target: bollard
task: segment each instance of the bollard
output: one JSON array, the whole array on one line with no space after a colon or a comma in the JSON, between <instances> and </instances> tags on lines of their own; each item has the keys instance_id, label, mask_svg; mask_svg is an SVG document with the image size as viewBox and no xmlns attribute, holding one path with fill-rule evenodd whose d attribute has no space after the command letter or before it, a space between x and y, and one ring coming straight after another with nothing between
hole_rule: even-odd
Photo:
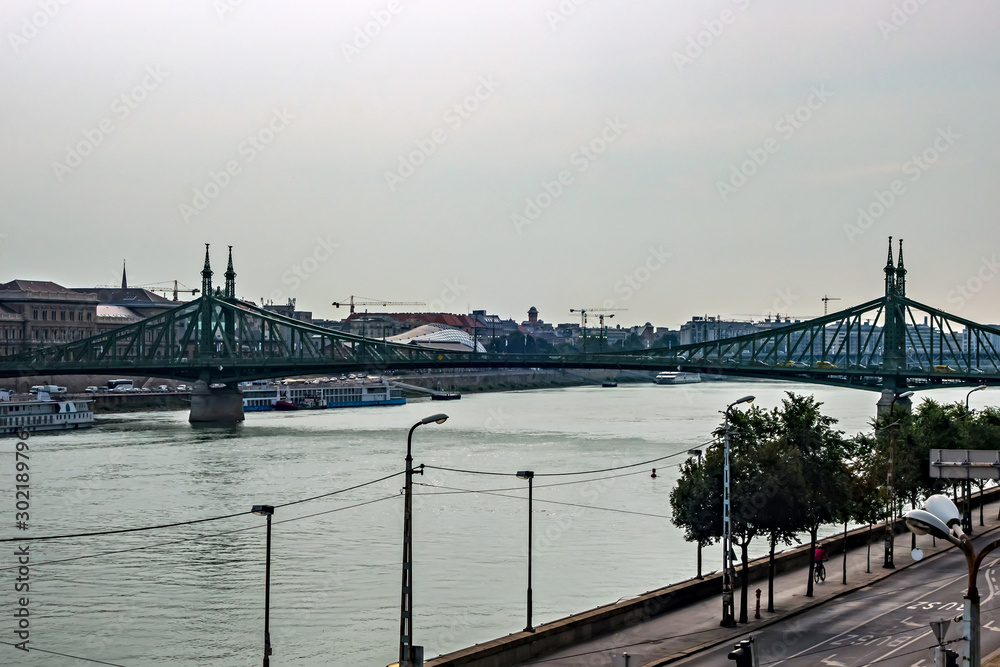
<instances>
[{"instance_id":1,"label":"bollard","mask_svg":"<svg viewBox=\"0 0 1000 667\"><path fill-rule=\"evenodd\" d=\"M756 601L755 618L757 619L761 618L760 614L761 594L761 590L759 587L756 591Z\"/></svg>"}]
</instances>

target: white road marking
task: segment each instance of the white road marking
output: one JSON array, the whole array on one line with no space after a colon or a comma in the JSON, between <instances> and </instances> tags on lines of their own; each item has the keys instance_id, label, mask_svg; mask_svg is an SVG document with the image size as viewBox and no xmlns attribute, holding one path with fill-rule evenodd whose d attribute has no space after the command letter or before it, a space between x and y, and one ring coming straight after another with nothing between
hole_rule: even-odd
<instances>
[{"instance_id":1,"label":"white road marking","mask_svg":"<svg viewBox=\"0 0 1000 667\"><path fill-rule=\"evenodd\" d=\"M850 667L844 663L839 662L831 660L837 655L832 653L830 656L821 660L821 664L828 665L832 667Z\"/></svg>"},{"instance_id":2,"label":"white road marking","mask_svg":"<svg viewBox=\"0 0 1000 667\"><path fill-rule=\"evenodd\" d=\"M911 640L907 642L887 653L874 660L873 662L878 662L883 660L887 658L898 651L912 644L918 640L929 635L933 633L929 630L922 634L915 637Z\"/></svg>"},{"instance_id":3,"label":"white road marking","mask_svg":"<svg viewBox=\"0 0 1000 667\"><path fill-rule=\"evenodd\" d=\"M884 612L878 614L857 624L850 628L832 637L817 643L805 649L782 660L772 663L771 667L774 667L787 661L811 652L825 644L869 623L877 619L899 610L929 595L945 588L967 577L967 574L958 576L944 584L934 589L929 591L923 596L901 604Z\"/></svg>"},{"instance_id":4,"label":"white road marking","mask_svg":"<svg viewBox=\"0 0 1000 667\"><path fill-rule=\"evenodd\" d=\"M900 621L901 624L912 627L923 627L926 623L918 623L910 622L911 616L907 617L907 618Z\"/></svg>"}]
</instances>

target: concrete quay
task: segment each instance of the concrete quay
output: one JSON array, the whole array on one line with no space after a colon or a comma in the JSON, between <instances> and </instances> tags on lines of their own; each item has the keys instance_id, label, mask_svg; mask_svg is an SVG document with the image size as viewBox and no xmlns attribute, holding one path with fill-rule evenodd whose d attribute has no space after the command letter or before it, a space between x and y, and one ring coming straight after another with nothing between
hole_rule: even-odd
<instances>
[{"instance_id":1,"label":"concrete quay","mask_svg":"<svg viewBox=\"0 0 1000 667\"><path fill-rule=\"evenodd\" d=\"M821 540L829 555L826 582L815 586L813 598L805 597L810 556L808 543L776 556L775 613L766 613L767 557L750 562L749 623L733 628L721 628L721 577L717 572L700 580L690 580L538 626L535 633L520 632L428 660L427 667L513 667L533 665L552 667L607 667L615 663L613 657L628 653L632 667L659 667L677 662L711 647L737 641L774 623L800 614L839 597L905 571L915 563L910 556L911 534L897 522L894 549L895 569L882 569L884 525L872 529L871 572L867 572L868 527L847 532L847 585L843 584L844 534ZM1000 487L985 491L985 527L978 527L978 511L972 512L975 535L999 529ZM918 545L924 552L925 562L955 548L939 540L935 546L929 536L918 537ZM754 590L762 588L761 618L754 618ZM973 496L974 507L978 505L978 496ZM961 558L957 551L948 557ZM739 615L739 588L736 609Z\"/></svg>"}]
</instances>

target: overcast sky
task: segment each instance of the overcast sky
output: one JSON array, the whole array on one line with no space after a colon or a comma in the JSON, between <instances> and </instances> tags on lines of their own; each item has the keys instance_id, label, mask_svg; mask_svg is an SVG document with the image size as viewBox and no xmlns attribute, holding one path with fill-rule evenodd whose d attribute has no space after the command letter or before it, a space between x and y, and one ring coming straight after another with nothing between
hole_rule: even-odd
<instances>
[{"instance_id":1,"label":"overcast sky","mask_svg":"<svg viewBox=\"0 0 1000 667\"><path fill-rule=\"evenodd\" d=\"M614 322L677 326L695 314L820 314L825 293L847 306L881 295L886 236L905 237L909 296L981 322L998 322L1000 99L1000 4L959 0L712 0L506 0L502 2L186 0L6 0L0 7L2 93L0 279L49 279L71 287L116 283L125 259L133 285L177 279L196 288L206 241L221 285L227 244L234 245L239 296L253 300L297 298L298 306L325 317L346 316L329 304L353 294L459 312L482 308L520 321L533 304L546 322L574 321L569 308L622 307Z\"/></svg>"}]
</instances>

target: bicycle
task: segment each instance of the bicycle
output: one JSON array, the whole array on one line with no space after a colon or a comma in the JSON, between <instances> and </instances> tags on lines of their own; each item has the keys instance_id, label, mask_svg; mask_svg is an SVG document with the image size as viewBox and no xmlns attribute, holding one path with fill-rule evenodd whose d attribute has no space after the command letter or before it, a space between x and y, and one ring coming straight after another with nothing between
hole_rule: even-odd
<instances>
[{"instance_id":1,"label":"bicycle","mask_svg":"<svg viewBox=\"0 0 1000 667\"><path fill-rule=\"evenodd\" d=\"M825 581L826 573L825 567L822 561L816 563L814 570L814 579L817 584Z\"/></svg>"}]
</instances>

